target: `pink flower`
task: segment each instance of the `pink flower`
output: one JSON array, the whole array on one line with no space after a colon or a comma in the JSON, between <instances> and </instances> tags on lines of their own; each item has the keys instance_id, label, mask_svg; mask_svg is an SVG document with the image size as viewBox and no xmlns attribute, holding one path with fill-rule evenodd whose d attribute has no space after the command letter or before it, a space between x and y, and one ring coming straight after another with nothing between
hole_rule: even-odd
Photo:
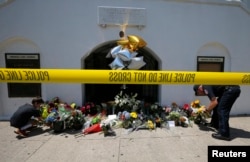
<instances>
[{"instance_id":1,"label":"pink flower","mask_svg":"<svg viewBox=\"0 0 250 162\"><path fill-rule=\"evenodd\" d=\"M90 109L91 108L89 104L88 106L87 104L86 109Z\"/></svg>"},{"instance_id":2,"label":"pink flower","mask_svg":"<svg viewBox=\"0 0 250 162\"><path fill-rule=\"evenodd\" d=\"M167 113L171 112L171 107L166 107L165 110L166 114Z\"/></svg>"}]
</instances>

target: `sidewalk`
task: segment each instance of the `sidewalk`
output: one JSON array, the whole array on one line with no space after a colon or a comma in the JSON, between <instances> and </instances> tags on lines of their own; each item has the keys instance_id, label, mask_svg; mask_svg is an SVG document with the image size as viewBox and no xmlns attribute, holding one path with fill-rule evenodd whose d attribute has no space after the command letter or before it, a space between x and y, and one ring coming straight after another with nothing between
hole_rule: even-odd
<instances>
[{"instance_id":1,"label":"sidewalk","mask_svg":"<svg viewBox=\"0 0 250 162\"><path fill-rule=\"evenodd\" d=\"M231 117L230 122L232 141L224 141L213 139L211 135L213 131L203 126L194 125L193 127L183 128L185 127L175 127L168 129L162 129L158 128L152 131L146 130L139 130L128 134L126 129L115 129L116 135L112 137L110 136L106 137L102 134L98 133L82 136L81 131L77 131L69 130L59 134L54 134L53 131L44 127L37 128L32 132L30 133L30 137L19 139L14 132L14 128L10 127L8 121L0 121L0 162L15 162L19 161L24 162L91 162L172 162L207 162L207 147L213 145L218 145L222 146L227 145L250 145L250 116L245 117Z\"/></svg>"}]
</instances>

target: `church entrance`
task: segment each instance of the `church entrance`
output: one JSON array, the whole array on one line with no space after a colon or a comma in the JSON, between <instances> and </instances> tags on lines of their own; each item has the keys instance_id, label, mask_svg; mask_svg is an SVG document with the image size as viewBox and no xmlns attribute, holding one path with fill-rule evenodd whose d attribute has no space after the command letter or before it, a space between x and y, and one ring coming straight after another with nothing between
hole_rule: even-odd
<instances>
[{"instance_id":1,"label":"church entrance","mask_svg":"<svg viewBox=\"0 0 250 162\"><path fill-rule=\"evenodd\" d=\"M120 92L123 85L119 84L84 84L84 88L85 92L84 99L87 103L89 101L98 103L103 102L113 101L115 96ZM108 58L106 57L110 51L113 47L117 46L117 42L115 41L110 41L103 44L92 51L91 52L83 61L83 69L102 69L109 70L111 69L109 65L113 60L113 58ZM137 93L138 95L137 99L138 99L150 102L158 102L159 92L159 86L157 85L138 85L128 84L127 83L125 92L129 94L132 93ZM152 53L147 47L143 47L145 48L141 48L137 51L138 53L137 57L138 56L143 56L144 58L144 62L146 62L145 66L138 70L159 70L159 62Z\"/></svg>"}]
</instances>

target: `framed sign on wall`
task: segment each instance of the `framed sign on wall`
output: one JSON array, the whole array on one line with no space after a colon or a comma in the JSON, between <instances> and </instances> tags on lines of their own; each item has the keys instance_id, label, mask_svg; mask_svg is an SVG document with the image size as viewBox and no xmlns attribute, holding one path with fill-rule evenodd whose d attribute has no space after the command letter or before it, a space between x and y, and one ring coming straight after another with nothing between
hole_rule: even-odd
<instances>
[{"instance_id":1,"label":"framed sign on wall","mask_svg":"<svg viewBox=\"0 0 250 162\"><path fill-rule=\"evenodd\" d=\"M36 53L5 53L6 68L20 68L39 69L40 67L40 54ZM32 97L41 96L41 83L8 83L8 97Z\"/></svg>"}]
</instances>

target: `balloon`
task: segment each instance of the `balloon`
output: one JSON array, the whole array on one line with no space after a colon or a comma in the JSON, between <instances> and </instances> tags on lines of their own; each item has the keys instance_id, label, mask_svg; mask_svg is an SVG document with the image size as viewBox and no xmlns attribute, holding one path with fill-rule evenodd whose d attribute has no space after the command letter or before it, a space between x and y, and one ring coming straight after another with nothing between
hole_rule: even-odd
<instances>
[{"instance_id":1,"label":"balloon","mask_svg":"<svg viewBox=\"0 0 250 162\"><path fill-rule=\"evenodd\" d=\"M139 69L145 65L146 64L143 60L143 56L139 57L132 58L132 59L131 63L128 65L128 69L132 69L135 70Z\"/></svg>"},{"instance_id":2,"label":"balloon","mask_svg":"<svg viewBox=\"0 0 250 162\"><path fill-rule=\"evenodd\" d=\"M118 40L117 43L117 44L123 46L124 48L128 46L129 42L129 40L123 39L122 40Z\"/></svg>"},{"instance_id":3,"label":"balloon","mask_svg":"<svg viewBox=\"0 0 250 162\"><path fill-rule=\"evenodd\" d=\"M130 43L130 44L134 45L134 44L139 48L141 48L147 45L147 44L141 37L134 35L129 35L127 36Z\"/></svg>"},{"instance_id":4,"label":"balloon","mask_svg":"<svg viewBox=\"0 0 250 162\"><path fill-rule=\"evenodd\" d=\"M115 70L120 69L120 70L124 68L125 67L122 61L122 60L119 59L121 58L116 57L112 63L108 65L110 66L112 70Z\"/></svg>"},{"instance_id":5,"label":"balloon","mask_svg":"<svg viewBox=\"0 0 250 162\"><path fill-rule=\"evenodd\" d=\"M124 50L120 50L117 55L121 60L126 61L130 61L132 59L130 51L127 49L122 49Z\"/></svg>"},{"instance_id":6,"label":"balloon","mask_svg":"<svg viewBox=\"0 0 250 162\"><path fill-rule=\"evenodd\" d=\"M131 56L132 58L137 57L135 56L139 53L135 52L131 52Z\"/></svg>"},{"instance_id":7,"label":"balloon","mask_svg":"<svg viewBox=\"0 0 250 162\"><path fill-rule=\"evenodd\" d=\"M117 46L111 49L110 53L113 58L115 58L117 54L122 48L122 46L118 45L120 46Z\"/></svg>"},{"instance_id":8,"label":"balloon","mask_svg":"<svg viewBox=\"0 0 250 162\"><path fill-rule=\"evenodd\" d=\"M111 49L111 50L106 57L106 58L110 58L111 57L115 58L111 64L108 65L114 70L128 69L139 69L145 65L146 64L143 60L143 57L136 57L138 48L142 48L142 47L146 46L147 43L140 37L135 35L128 35L127 37L128 39L121 38L121 39L117 41L118 46L115 47Z\"/></svg>"},{"instance_id":9,"label":"balloon","mask_svg":"<svg viewBox=\"0 0 250 162\"><path fill-rule=\"evenodd\" d=\"M136 43L130 43L128 47L128 49L132 52L136 51L137 49L138 51L138 44Z\"/></svg>"},{"instance_id":10,"label":"balloon","mask_svg":"<svg viewBox=\"0 0 250 162\"><path fill-rule=\"evenodd\" d=\"M117 44L121 46L123 50L124 49L129 49L130 48L130 44L128 40L123 38L123 39L117 41Z\"/></svg>"},{"instance_id":11,"label":"balloon","mask_svg":"<svg viewBox=\"0 0 250 162\"><path fill-rule=\"evenodd\" d=\"M106 58L110 58L111 56L111 52L108 52L107 56L106 54Z\"/></svg>"}]
</instances>

